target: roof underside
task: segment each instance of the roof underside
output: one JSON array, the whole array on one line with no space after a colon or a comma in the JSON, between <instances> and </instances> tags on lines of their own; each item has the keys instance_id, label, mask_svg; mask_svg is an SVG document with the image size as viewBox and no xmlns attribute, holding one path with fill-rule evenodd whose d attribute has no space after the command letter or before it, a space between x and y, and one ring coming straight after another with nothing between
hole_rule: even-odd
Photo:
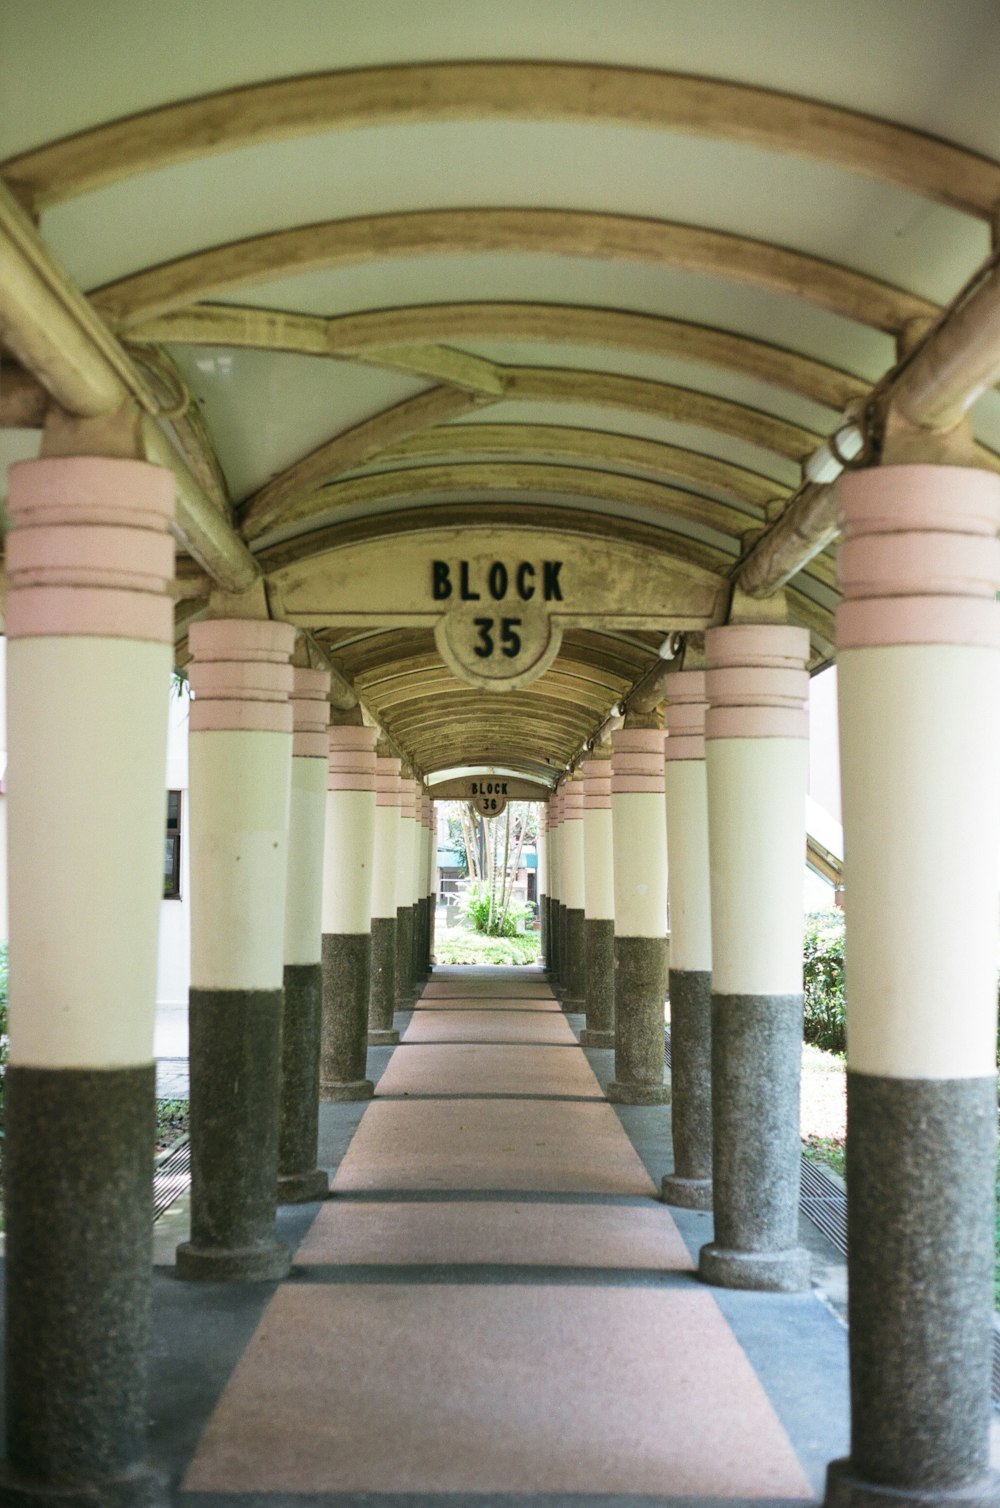
<instances>
[{"instance_id":1,"label":"roof underside","mask_svg":"<svg viewBox=\"0 0 1000 1508\"><path fill-rule=\"evenodd\" d=\"M800 486L803 463L897 359L897 342L951 301L988 255L1000 183L1000 115L995 108L1000 16L994 0L712 0L468 0L346 0L318 7L313 0L178 0L159 8L123 0L7 0L0 53L0 177L37 218L42 239L165 399L191 398L173 433L217 508L262 564L277 613L289 570L311 571L347 544L376 539L388 553L434 527L541 521L608 544L631 543L727 583L748 542ZM326 656L417 771L497 766L551 782L646 671L682 610L667 600L655 626L568 626L554 662L534 684L501 696L467 686L444 664L428 627L308 620L315 655ZM811 632L814 664L829 656L837 595L830 551L813 559L789 584L789 612ZM182 560L178 643L210 590L195 562ZM970 414L979 442L1000 450L1000 401L991 388ZM37 418L1 432L5 462L38 451Z\"/></svg>"}]
</instances>

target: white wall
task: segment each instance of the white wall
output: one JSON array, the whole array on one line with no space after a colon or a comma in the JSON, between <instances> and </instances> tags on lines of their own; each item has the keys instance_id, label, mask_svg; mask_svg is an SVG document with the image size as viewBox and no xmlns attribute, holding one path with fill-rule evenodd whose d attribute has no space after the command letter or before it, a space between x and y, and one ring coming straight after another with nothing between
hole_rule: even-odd
<instances>
[{"instance_id":1,"label":"white wall","mask_svg":"<svg viewBox=\"0 0 1000 1508\"><path fill-rule=\"evenodd\" d=\"M188 697L186 689L178 696L171 694L168 732L167 789L181 790L181 854L180 899L161 901L158 959L155 1052L158 1057L187 1056L187 1006L190 977L190 891L188 801Z\"/></svg>"}]
</instances>

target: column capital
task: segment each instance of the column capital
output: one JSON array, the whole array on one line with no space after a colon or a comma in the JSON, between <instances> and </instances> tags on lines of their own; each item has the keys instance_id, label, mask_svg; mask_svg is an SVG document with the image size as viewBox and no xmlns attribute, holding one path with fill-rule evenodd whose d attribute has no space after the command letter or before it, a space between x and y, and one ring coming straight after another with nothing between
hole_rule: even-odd
<instances>
[{"instance_id":1,"label":"column capital","mask_svg":"<svg viewBox=\"0 0 1000 1508\"><path fill-rule=\"evenodd\" d=\"M376 754L376 805L380 807L391 807L398 808L400 804L400 775L401 761L396 757Z\"/></svg>"},{"instance_id":2,"label":"column capital","mask_svg":"<svg viewBox=\"0 0 1000 1508\"><path fill-rule=\"evenodd\" d=\"M582 820L584 805L584 782L582 778L573 778L567 780L562 788L563 820Z\"/></svg>"},{"instance_id":3,"label":"column capital","mask_svg":"<svg viewBox=\"0 0 1000 1508\"><path fill-rule=\"evenodd\" d=\"M174 614L168 588L174 573L174 543L168 531L174 516L175 478L171 472L142 461L91 456L65 456L15 463L9 470L9 506L11 525L6 544L6 563L9 576L5 631L10 638L83 636L172 643Z\"/></svg>"},{"instance_id":4,"label":"column capital","mask_svg":"<svg viewBox=\"0 0 1000 1508\"><path fill-rule=\"evenodd\" d=\"M612 794L631 794L642 793L664 795L664 734L661 728L625 728L612 733L612 764L611 787Z\"/></svg>"},{"instance_id":5,"label":"column capital","mask_svg":"<svg viewBox=\"0 0 1000 1508\"><path fill-rule=\"evenodd\" d=\"M332 725L327 729L329 745L328 791L376 792L376 760L375 747L378 730L364 726Z\"/></svg>"},{"instance_id":6,"label":"column capital","mask_svg":"<svg viewBox=\"0 0 1000 1508\"><path fill-rule=\"evenodd\" d=\"M293 672L290 662L296 632L293 625L265 620L237 619L211 619L192 624L187 635L193 656L189 679L194 696L190 711L190 731L215 731L292 732L293 716L289 698L293 687Z\"/></svg>"},{"instance_id":7,"label":"column capital","mask_svg":"<svg viewBox=\"0 0 1000 1508\"><path fill-rule=\"evenodd\" d=\"M708 706L706 672L702 669L674 671L666 679L666 719L668 735L665 750L666 761L705 759L705 723Z\"/></svg>"},{"instance_id":8,"label":"column capital","mask_svg":"<svg viewBox=\"0 0 1000 1508\"><path fill-rule=\"evenodd\" d=\"M837 492L840 523L845 535L838 554L838 578L843 597L836 616L836 641L840 649L922 644L941 644L1000 647L1000 618L995 597L1000 580L1000 476L971 468L904 463L848 473L839 481Z\"/></svg>"},{"instance_id":9,"label":"column capital","mask_svg":"<svg viewBox=\"0 0 1000 1508\"><path fill-rule=\"evenodd\" d=\"M293 757L326 758L329 747L328 732L328 701L331 677L329 671L293 666L292 704L293 728Z\"/></svg>"},{"instance_id":10,"label":"column capital","mask_svg":"<svg viewBox=\"0 0 1000 1508\"><path fill-rule=\"evenodd\" d=\"M706 684L709 706L705 722L705 738L808 738L808 677L809 631L803 628L772 624L741 624L709 629L706 634L707 659Z\"/></svg>"},{"instance_id":11,"label":"column capital","mask_svg":"<svg viewBox=\"0 0 1000 1508\"><path fill-rule=\"evenodd\" d=\"M584 777L584 802L585 810L611 809L611 788L612 766L608 758L594 758L584 761L582 766Z\"/></svg>"}]
</instances>

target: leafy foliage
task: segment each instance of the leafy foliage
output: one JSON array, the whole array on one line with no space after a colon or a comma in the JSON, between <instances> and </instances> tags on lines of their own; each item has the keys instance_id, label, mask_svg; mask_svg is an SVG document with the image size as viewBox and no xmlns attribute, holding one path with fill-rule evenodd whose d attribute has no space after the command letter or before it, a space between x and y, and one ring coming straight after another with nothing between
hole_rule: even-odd
<instances>
[{"instance_id":1,"label":"leafy foliage","mask_svg":"<svg viewBox=\"0 0 1000 1508\"><path fill-rule=\"evenodd\" d=\"M804 1036L806 1041L825 1050L837 1053L846 1053L844 921L841 911L811 913L806 919L803 966L804 986Z\"/></svg>"},{"instance_id":2,"label":"leafy foliage","mask_svg":"<svg viewBox=\"0 0 1000 1508\"><path fill-rule=\"evenodd\" d=\"M485 934L490 930L491 902L489 890L485 884L474 882L468 889L465 905L465 915L477 932ZM510 901L502 914L498 914L495 905L493 909L493 934L511 939L519 934L519 922L526 926L530 923L532 912L530 907Z\"/></svg>"},{"instance_id":3,"label":"leafy foliage","mask_svg":"<svg viewBox=\"0 0 1000 1508\"><path fill-rule=\"evenodd\" d=\"M539 952L539 935L533 931L508 937L490 937L463 930L454 929L443 936L438 936L435 941L435 961L443 965L462 965L485 964L517 966L537 963Z\"/></svg>"}]
</instances>

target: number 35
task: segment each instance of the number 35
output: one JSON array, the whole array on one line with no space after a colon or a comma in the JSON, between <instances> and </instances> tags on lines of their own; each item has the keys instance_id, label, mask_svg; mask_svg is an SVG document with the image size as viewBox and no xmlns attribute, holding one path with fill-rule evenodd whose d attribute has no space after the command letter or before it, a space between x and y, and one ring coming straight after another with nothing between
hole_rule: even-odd
<instances>
[{"instance_id":1,"label":"number 35","mask_svg":"<svg viewBox=\"0 0 1000 1508\"><path fill-rule=\"evenodd\" d=\"M522 646L521 636L517 631L523 621L519 618L505 617L500 619L500 653L507 658L514 658L520 653ZM473 620L478 631L478 642L473 646L474 652L480 658L489 658L496 652L493 636L494 619L482 617Z\"/></svg>"}]
</instances>

